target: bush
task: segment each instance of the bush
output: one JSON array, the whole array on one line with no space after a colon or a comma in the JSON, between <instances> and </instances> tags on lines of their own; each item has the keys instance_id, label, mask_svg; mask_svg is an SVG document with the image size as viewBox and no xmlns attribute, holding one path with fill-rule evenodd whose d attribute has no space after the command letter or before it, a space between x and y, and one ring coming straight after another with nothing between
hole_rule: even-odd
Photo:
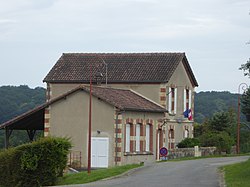
<instances>
[{"instance_id":1,"label":"bush","mask_svg":"<svg viewBox=\"0 0 250 187\"><path fill-rule=\"evenodd\" d=\"M224 132L212 132L204 134L200 137L201 146L208 147L214 146L216 147L218 152L220 153L223 152L230 153L232 145L234 144L234 139L231 137L230 137L228 133Z\"/></svg>"},{"instance_id":2,"label":"bush","mask_svg":"<svg viewBox=\"0 0 250 187\"><path fill-rule=\"evenodd\" d=\"M0 152L0 186L24 186L28 187L31 186L35 186L54 185L56 181L57 177L61 176L64 168L66 167L67 161L67 157L71 144L68 139L62 138L57 138L47 137L49 138L44 138L32 143L26 144Z\"/></svg>"},{"instance_id":3,"label":"bush","mask_svg":"<svg viewBox=\"0 0 250 187\"><path fill-rule=\"evenodd\" d=\"M194 138L187 138L183 140L179 143L178 143L177 147L180 148L190 148L196 146L200 146L200 141L198 139Z\"/></svg>"}]
</instances>

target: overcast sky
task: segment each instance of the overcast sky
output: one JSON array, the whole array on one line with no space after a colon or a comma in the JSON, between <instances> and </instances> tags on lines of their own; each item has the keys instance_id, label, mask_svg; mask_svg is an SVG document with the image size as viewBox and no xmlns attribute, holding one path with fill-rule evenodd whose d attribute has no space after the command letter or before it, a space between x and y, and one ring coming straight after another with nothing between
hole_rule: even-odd
<instances>
[{"instance_id":1,"label":"overcast sky","mask_svg":"<svg viewBox=\"0 0 250 187\"><path fill-rule=\"evenodd\" d=\"M37 86L46 86L41 82L63 52L185 52L199 84L197 91L223 91L238 92L238 85L242 82L250 83L250 79L246 78L238 68L250 58L250 45L245 44L250 40L250 0L123 0L0 0L0 85L28 85L33 88Z\"/></svg>"}]
</instances>

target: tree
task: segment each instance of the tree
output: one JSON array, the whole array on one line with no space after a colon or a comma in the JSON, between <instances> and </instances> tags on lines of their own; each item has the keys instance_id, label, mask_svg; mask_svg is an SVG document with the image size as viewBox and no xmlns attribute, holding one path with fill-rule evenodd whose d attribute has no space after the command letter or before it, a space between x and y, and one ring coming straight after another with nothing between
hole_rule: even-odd
<instances>
[{"instance_id":1,"label":"tree","mask_svg":"<svg viewBox=\"0 0 250 187\"><path fill-rule=\"evenodd\" d=\"M200 146L200 142L199 139L195 138L185 138L185 139L178 143L177 147L180 148L193 148L195 146Z\"/></svg>"},{"instance_id":2,"label":"tree","mask_svg":"<svg viewBox=\"0 0 250 187\"><path fill-rule=\"evenodd\" d=\"M246 92L244 92L241 98L241 109L242 113L246 115L246 116L248 120L248 115L250 118L250 89L248 88Z\"/></svg>"},{"instance_id":3,"label":"tree","mask_svg":"<svg viewBox=\"0 0 250 187\"><path fill-rule=\"evenodd\" d=\"M195 125L194 131L195 133L195 137L199 139L202 147L203 146L208 147L213 146L217 147L216 148L219 153L224 152L230 153L230 152L232 145L234 145L236 137L236 123L237 125L235 111L231 108L229 108L227 112L219 112L215 113L212 117L199 126Z\"/></svg>"},{"instance_id":4,"label":"tree","mask_svg":"<svg viewBox=\"0 0 250 187\"><path fill-rule=\"evenodd\" d=\"M229 113L227 112L221 112L219 113L215 113L210 121L209 126L211 131L228 131L228 128L231 126L230 121Z\"/></svg>"},{"instance_id":5,"label":"tree","mask_svg":"<svg viewBox=\"0 0 250 187\"><path fill-rule=\"evenodd\" d=\"M250 58L247 62L247 63L240 65L242 66L238 69L243 70L244 74L244 76L246 76L250 77Z\"/></svg>"},{"instance_id":6,"label":"tree","mask_svg":"<svg viewBox=\"0 0 250 187\"><path fill-rule=\"evenodd\" d=\"M204 134L200 137L201 146L207 147L214 146L216 147L218 152L220 153L223 152L230 153L232 145L233 145L235 141L234 141L233 137L232 137L226 132L212 132Z\"/></svg>"}]
</instances>

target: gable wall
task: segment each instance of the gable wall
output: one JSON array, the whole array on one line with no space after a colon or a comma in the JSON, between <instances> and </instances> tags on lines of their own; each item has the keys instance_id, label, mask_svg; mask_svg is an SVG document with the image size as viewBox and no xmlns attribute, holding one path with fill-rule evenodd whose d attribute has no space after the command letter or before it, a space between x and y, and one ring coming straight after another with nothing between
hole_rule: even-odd
<instances>
[{"instance_id":1,"label":"gable wall","mask_svg":"<svg viewBox=\"0 0 250 187\"><path fill-rule=\"evenodd\" d=\"M81 151L82 155L82 166L87 167L88 134L89 116L89 94L83 91L79 91L68 96L66 99L53 104L50 108L50 135L55 136L69 137L72 140L73 146L72 150L77 151ZM114 107L94 97L92 97L92 137L109 137L109 146L114 144L113 133L114 135ZM109 159L109 163L114 163L114 158L110 156ZM109 150L109 155L113 155L113 146ZM97 129L102 132L99 134L97 133Z\"/></svg>"},{"instance_id":2,"label":"gable wall","mask_svg":"<svg viewBox=\"0 0 250 187\"><path fill-rule=\"evenodd\" d=\"M190 80L183 64L184 63L180 63L173 75L169 81L166 85L167 88L171 87L171 85L177 87L177 113L176 117L180 117L184 116L182 115L184 111L184 89L187 88L191 90L192 92L192 93L194 92L194 88ZM194 100L194 98L193 97L192 102L192 110L194 106L193 104ZM167 100L167 106L168 104L168 98ZM192 98L193 96L194 94L192 94ZM168 88L167 91L168 93Z\"/></svg>"},{"instance_id":3,"label":"gable wall","mask_svg":"<svg viewBox=\"0 0 250 187\"><path fill-rule=\"evenodd\" d=\"M167 116L170 120L167 124L167 128L169 129L173 127L174 127L175 137L172 143L176 145L182 140L184 139L184 134L185 128L189 130L189 137L192 138L193 136L193 123L192 121L188 121L187 119L183 117L184 107L184 89L187 88L192 91L192 103L191 107L192 111L192 115L194 116L194 93L195 89L192 84L190 80L183 64L184 63L180 63L170 80L168 84L166 84L167 89L166 90L167 94L168 92L168 88L172 86L176 86L177 88L177 114L175 115L167 115ZM170 143L169 140L168 133L166 133L167 137L167 144ZM168 96L166 99L167 107L168 105Z\"/></svg>"}]
</instances>

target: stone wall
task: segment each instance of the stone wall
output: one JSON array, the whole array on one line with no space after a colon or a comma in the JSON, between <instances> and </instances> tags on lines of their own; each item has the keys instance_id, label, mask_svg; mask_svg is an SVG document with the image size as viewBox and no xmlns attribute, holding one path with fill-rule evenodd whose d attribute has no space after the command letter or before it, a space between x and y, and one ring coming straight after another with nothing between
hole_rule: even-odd
<instances>
[{"instance_id":1,"label":"stone wall","mask_svg":"<svg viewBox=\"0 0 250 187\"><path fill-rule=\"evenodd\" d=\"M172 159L186 157L194 157L198 155L201 156L207 156L216 154L216 147L202 147L198 148L195 152L195 148L180 148L174 149L169 151L168 158L168 159Z\"/></svg>"}]
</instances>

